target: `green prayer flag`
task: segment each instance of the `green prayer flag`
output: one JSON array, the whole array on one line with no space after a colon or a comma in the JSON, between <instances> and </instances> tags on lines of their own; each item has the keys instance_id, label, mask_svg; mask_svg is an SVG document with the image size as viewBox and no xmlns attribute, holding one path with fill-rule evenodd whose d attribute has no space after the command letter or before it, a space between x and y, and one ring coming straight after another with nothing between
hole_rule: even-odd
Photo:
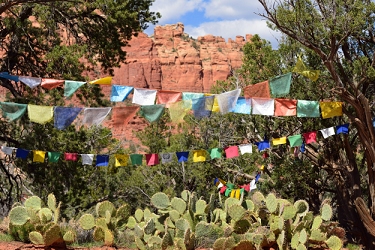
<instances>
[{"instance_id":1,"label":"green prayer flag","mask_svg":"<svg viewBox=\"0 0 375 250\"><path fill-rule=\"evenodd\" d=\"M304 143L303 142L301 134L299 134L297 135L289 136L288 139L291 147L295 147L300 146Z\"/></svg>"},{"instance_id":2,"label":"green prayer flag","mask_svg":"<svg viewBox=\"0 0 375 250\"><path fill-rule=\"evenodd\" d=\"M14 121L21 118L25 113L27 109L27 104L23 104L6 102L0 102L0 107L2 111L4 117L8 119L10 121Z\"/></svg>"},{"instance_id":3,"label":"green prayer flag","mask_svg":"<svg viewBox=\"0 0 375 250\"><path fill-rule=\"evenodd\" d=\"M291 73L284 74L271 79L269 82L270 87L272 95L275 97L279 97L288 95L290 91L290 89L292 73L290 72Z\"/></svg>"},{"instance_id":4,"label":"green prayer flag","mask_svg":"<svg viewBox=\"0 0 375 250\"><path fill-rule=\"evenodd\" d=\"M131 154L130 157L132 165L142 165L143 155L141 154Z\"/></svg>"},{"instance_id":5,"label":"green prayer flag","mask_svg":"<svg viewBox=\"0 0 375 250\"><path fill-rule=\"evenodd\" d=\"M58 162L59 158L61 154L60 152L48 152L48 161L50 162L54 162L52 163Z\"/></svg>"},{"instance_id":6,"label":"green prayer flag","mask_svg":"<svg viewBox=\"0 0 375 250\"><path fill-rule=\"evenodd\" d=\"M73 93L77 91L80 87L86 83L87 82L75 81L65 81L64 86L64 95L65 97L69 97L73 95Z\"/></svg>"},{"instance_id":7,"label":"green prayer flag","mask_svg":"<svg viewBox=\"0 0 375 250\"><path fill-rule=\"evenodd\" d=\"M319 101L312 101L302 100L298 100L297 103L297 117L320 117L319 106Z\"/></svg>"},{"instance_id":8,"label":"green prayer flag","mask_svg":"<svg viewBox=\"0 0 375 250\"><path fill-rule=\"evenodd\" d=\"M220 148L214 148L210 150L210 155L211 159L220 158L222 157L222 152L224 151Z\"/></svg>"},{"instance_id":9,"label":"green prayer flag","mask_svg":"<svg viewBox=\"0 0 375 250\"><path fill-rule=\"evenodd\" d=\"M156 104L158 105L153 105L141 106L140 111L140 115L144 117L147 121L152 122L158 121L163 114L164 114L165 106L164 104Z\"/></svg>"}]
</instances>

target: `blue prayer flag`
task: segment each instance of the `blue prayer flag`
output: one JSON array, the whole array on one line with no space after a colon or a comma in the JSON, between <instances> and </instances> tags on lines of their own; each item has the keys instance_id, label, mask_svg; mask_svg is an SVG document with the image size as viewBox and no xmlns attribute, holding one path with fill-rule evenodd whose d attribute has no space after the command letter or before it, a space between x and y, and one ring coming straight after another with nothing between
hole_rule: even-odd
<instances>
[{"instance_id":1,"label":"blue prayer flag","mask_svg":"<svg viewBox=\"0 0 375 250\"><path fill-rule=\"evenodd\" d=\"M62 130L69 126L76 118L82 109L83 108L73 107L55 107L54 112L54 125L57 129Z\"/></svg>"},{"instance_id":2,"label":"blue prayer flag","mask_svg":"<svg viewBox=\"0 0 375 250\"><path fill-rule=\"evenodd\" d=\"M176 155L178 159L178 162L186 162L188 160L189 152L176 152Z\"/></svg>"},{"instance_id":3,"label":"blue prayer flag","mask_svg":"<svg viewBox=\"0 0 375 250\"><path fill-rule=\"evenodd\" d=\"M108 166L109 160L109 155L97 155L96 158L96 165L97 167L102 166Z\"/></svg>"},{"instance_id":4,"label":"blue prayer flag","mask_svg":"<svg viewBox=\"0 0 375 250\"><path fill-rule=\"evenodd\" d=\"M111 102L120 102L124 101L134 88L133 87L118 85L112 85L112 89L111 96L110 98Z\"/></svg>"},{"instance_id":5,"label":"blue prayer flag","mask_svg":"<svg viewBox=\"0 0 375 250\"><path fill-rule=\"evenodd\" d=\"M13 81L17 82L19 81L19 77L17 76L11 75L7 72L0 72L0 78L4 78L9 80L13 80Z\"/></svg>"},{"instance_id":6,"label":"blue prayer flag","mask_svg":"<svg viewBox=\"0 0 375 250\"><path fill-rule=\"evenodd\" d=\"M246 114L250 114L251 112L251 99L247 99L244 97L238 97L235 107L231 110L231 112L236 113Z\"/></svg>"},{"instance_id":7,"label":"blue prayer flag","mask_svg":"<svg viewBox=\"0 0 375 250\"><path fill-rule=\"evenodd\" d=\"M16 158L27 159L28 153L29 155L29 150L25 150L25 149L18 148L16 152Z\"/></svg>"},{"instance_id":8,"label":"blue prayer flag","mask_svg":"<svg viewBox=\"0 0 375 250\"><path fill-rule=\"evenodd\" d=\"M349 128L348 130L349 126L349 123L345 123L347 124L344 124L336 126L336 134L342 134L340 133L347 134L348 134Z\"/></svg>"},{"instance_id":9,"label":"blue prayer flag","mask_svg":"<svg viewBox=\"0 0 375 250\"><path fill-rule=\"evenodd\" d=\"M259 142L255 142L255 144L258 148L259 151L266 150L264 149L270 148L270 142L267 140L266 140Z\"/></svg>"}]
</instances>

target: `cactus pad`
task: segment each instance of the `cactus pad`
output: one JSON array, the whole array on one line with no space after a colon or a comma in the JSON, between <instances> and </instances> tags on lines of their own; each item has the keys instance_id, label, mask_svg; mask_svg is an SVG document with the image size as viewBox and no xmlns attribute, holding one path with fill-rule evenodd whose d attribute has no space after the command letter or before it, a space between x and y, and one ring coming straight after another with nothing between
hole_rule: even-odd
<instances>
[{"instance_id":1,"label":"cactus pad","mask_svg":"<svg viewBox=\"0 0 375 250\"><path fill-rule=\"evenodd\" d=\"M299 241L300 243L305 244L307 242L308 238L307 233L305 229L302 229L300 232Z\"/></svg>"},{"instance_id":2,"label":"cactus pad","mask_svg":"<svg viewBox=\"0 0 375 250\"><path fill-rule=\"evenodd\" d=\"M100 227L95 227L93 233L93 239L96 241L103 241L104 239L104 229L103 229Z\"/></svg>"},{"instance_id":3,"label":"cactus pad","mask_svg":"<svg viewBox=\"0 0 375 250\"><path fill-rule=\"evenodd\" d=\"M333 235L333 236L330 237L326 242L327 246L328 244L329 249L336 250L340 250L342 248L343 244L343 242L338 237Z\"/></svg>"},{"instance_id":4,"label":"cactus pad","mask_svg":"<svg viewBox=\"0 0 375 250\"><path fill-rule=\"evenodd\" d=\"M191 194L190 191L186 190L185 190L181 192L181 197L186 203L189 199Z\"/></svg>"},{"instance_id":5,"label":"cactus pad","mask_svg":"<svg viewBox=\"0 0 375 250\"><path fill-rule=\"evenodd\" d=\"M271 193L267 195L266 200L266 206L270 213L275 213L277 209L278 205L277 199L275 195L272 193Z\"/></svg>"},{"instance_id":6,"label":"cactus pad","mask_svg":"<svg viewBox=\"0 0 375 250\"><path fill-rule=\"evenodd\" d=\"M320 227L322 223L322 218L320 216L316 216L313 221L313 223L311 229L316 229L320 228Z\"/></svg>"},{"instance_id":7,"label":"cactus pad","mask_svg":"<svg viewBox=\"0 0 375 250\"><path fill-rule=\"evenodd\" d=\"M198 200L196 203L195 207L195 211L196 211L195 215L204 215L205 213L205 209L207 204L206 201L202 200Z\"/></svg>"},{"instance_id":8,"label":"cactus pad","mask_svg":"<svg viewBox=\"0 0 375 250\"><path fill-rule=\"evenodd\" d=\"M44 245L44 241L43 237L41 233L36 231L33 231L29 233L29 238L32 243L38 245Z\"/></svg>"},{"instance_id":9,"label":"cactus pad","mask_svg":"<svg viewBox=\"0 0 375 250\"><path fill-rule=\"evenodd\" d=\"M221 238L217 239L214 243L213 248L213 250L225 250L225 244L226 238Z\"/></svg>"},{"instance_id":10,"label":"cactus pad","mask_svg":"<svg viewBox=\"0 0 375 250\"><path fill-rule=\"evenodd\" d=\"M189 229L190 229L190 225L188 221L185 219L182 218L178 219L175 223L175 225L177 229L182 231L183 232L184 232Z\"/></svg>"},{"instance_id":11,"label":"cactus pad","mask_svg":"<svg viewBox=\"0 0 375 250\"><path fill-rule=\"evenodd\" d=\"M104 232L104 244L107 246L112 246L114 243L114 237L112 233L109 229L105 229Z\"/></svg>"},{"instance_id":12,"label":"cactus pad","mask_svg":"<svg viewBox=\"0 0 375 250\"><path fill-rule=\"evenodd\" d=\"M23 225L28 221L30 217L29 216L26 208L24 207L18 206L13 208L12 208L9 214L9 218L11 223L14 225L18 226Z\"/></svg>"},{"instance_id":13,"label":"cactus pad","mask_svg":"<svg viewBox=\"0 0 375 250\"><path fill-rule=\"evenodd\" d=\"M168 248L169 246L173 246L173 240L171 234L170 235L169 231L165 233L162 239L162 243L161 246L163 250Z\"/></svg>"},{"instance_id":14,"label":"cactus pad","mask_svg":"<svg viewBox=\"0 0 375 250\"><path fill-rule=\"evenodd\" d=\"M96 207L96 212L97 216L101 217L105 217L106 215L106 211L109 211L112 216L114 216L116 211L115 206L109 201L104 201L99 203L98 203Z\"/></svg>"},{"instance_id":15,"label":"cactus pad","mask_svg":"<svg viewBox=\"0 0 375 250\"><path fill-rule=\"evenodd\" d=\"M70 244L76 241L77 236L75 232L71 230L69 230L66 232L65 233L63 237L63 239L66 243Z\"/></svg>"},{"instance_id":16,"label":"cactus pad","mask_svg":"<svg viewBox=\"0 0 375 250\"><path fill-rule=\"evenodd\" d=\"M169 207L170 206L170 202L169 198L165 193L159 192L155 194L151 197L151 202L156 208L161 209L165 209Z\"/></svg>"},{"instance_id":17,"label":"cactus pad","mask_svg":"<svg viewBox=\"0 0 375 250\"><path fill-rule=\"evenodd\" d=\"M90 230L90 229L94 228L95 224L95 219L93 215L91 214L85 214L81 216L78 222L82 228L82 229L86 230Z\"/></svg>"},{"instance_id":18,"label":"cactus pad","mask_svg":"<svg viewBox=\"0 0 375 250\"><path fill-rule=\"evenodd\" d=\"M297 209L296 211L296 208L292 205L286 205L285 207L284 205L283 212L282 216L283 216L285 220L292 219L295 217Z\"/></svg>"},{"instance_id":19,"label":"cactus pad","mask_svg":"<svg viewBox=\"0 0 375 250\"><path fill-rule=\"evenodd\" d=\"M313 229L312 231L311 229L311 233L309 239L309 240L321 243L322 241L323 243L326 239L326 235L325 234L320 231L322 230L317 229Z\"/></svg>"},{"instance_id":20,"label":"cactus pad","mask_svg":"<svg viewBox=\"0 0 375 250\"><path fill-rule=\"evenodd\" d=\"M236 204L240 204L238 199L232 198L230 197L226 199L224 205L225 210L227 213L227 209L233 205Z\"/></svg>"},{"instance_id":21,"label":"cactus pad","mask_svg":"<svg viewBox=\"0 0 375 250\"><path fill-rule=\"evenodd\" d=\"M252 195L252 201L255 203L253 204L260 205L263 203L261 202L265 202L265 198L263 194L261 192L257 191Z\"/></svg>"},{"instance_id":22,"label":"cactus pad","mask_svg":"<svg viewBox=\"0 0 375 250\"><path fill-rule=\"evenodd\" d=\"M135 225L137 224L136 219L132 216L131 215L128 219L128 223L127 221L126 227L128 227L130 229L134 229Z\"/></svg>"},{"instance_id":23,"label":"cactus pad","mask_svg":"<svg viewBox=\"0 0 375 250\"><path fill-rule=\"evenodd\" d=\"M35 196L32 196L27 199L26 198L25 204L24 202L25 207L29 207L34 209L38 211L40 208L41 210L42 205L42 201L39 197Z\"/></svg>"},{"instance_id":24,"label":"cactus pad","mask_svg":"<svg viewBox=\"0 0 375 250\"><path fill-rule=\"evenodd\" d=\"M41 208L39 211L39 216L42 221L42 217L44 216L46 221L51 221L52 219L52 211L48 208Z\"/></svg>"},{"instance_id":25,"label":"cactus pad","mask_svg":"<svg viewBox=\"0 0 375 250\"><path fill-rule=\"evenodd\" d=\"M306 246L302 244L299 244L296 249L297 250L307 250Z\"/></svg>"},{"instance_id":26,"label":"cactus pad","mask_svg":"<svg viewBox=\"0 0 375 250\"><path fill-rule=\"evenodd\" d=\"M60 228L57 224L53 224L48 230L47 229L43 236L45 245L48 246L52 245L52 244L60 239L61 239L61 233Z\"/></svg>"},{"instance_id":27,"label":"cactus pad","mask_svg":"<svg viewBox=\"0 0 375 250\"><path fill-rule=\"evenodd\" d=\"M128 204L124 204L118 208L116 212L116 217L124 220L127 220L131 214L131 208Z\"/></svg>"},{"instance_id":28,"label":"cactus pad","mask_svg":"<svg viewBox=\"0 0 375 250\"><path fill-rule=\"evenodd\" d=\"M135 212L134 216L137 221L137 222L141 222L143 219L143 214L144 216L143 210L138 208Z\"/></svg>"},{"instance_id":29,"label":"cactus pad","mask_svg":"<svg viewBox=\"0 0 375 250\"><path fill-rule=\"evenodd\" d=\"M49 209L53 212L55 212L57 204L56 201L56 197L55 199L54 193L53 195L52 193L48 195L47 200L47 204Z\"/></svg>"},{"instance_id":30,"label":"cactus pad","mask_svg":"<svg viewBox=\"0 0 375 250\"><path fill-rule=\"evenodd\" d=\"M144 228L145 235L146 234L152 234L154 232L155 228L155 224L153 219L149 219Z\"/></svg>"},{"instance_id":31,"label":"cactus pad","mask_svg":"<svg viewBox=\"0 0 375 250\"><path fill-rule=\"evenodd\" d=\"M108 226L105 218L96 218L95 222L95 226L98 227L102 227L100 228L107 229L108 227Z\"/></svg>"},{"instance_id":32,"label":"cactus pad","mask_svg":"<svg viewBox=\"0 0 375 250\"><path fill-rule=\"evenodd\" d=\"M185 201L184 200L180 198L174 197L173 199L172 197L171 204L172 208L179 212L181 214L183 214L185 211L187 206Z\"/></svg>"},{"instance_id":33,"label":"cactus pad","mask_svg":"<svg viewBox=\"0 0 375 250\"><path fill-rule=\"evenodd\" d=\"M239 242L233 249L234 250L256 250L255 246L253 245L251 241L245 240L243 240Z\"/></svg>"},{"instance_id":34,"label":"cactus pad","mask_svg":"<svg viewBox=\"0 0 375 250\"><path fill-rule=\"evenodd\" d=\"M235 221L237 221L243 218L246 212L246 210L240 205L236 204L231 206L228 208L228 215Z\"/></svg>"},{"instance_id":35,"label":"cactus pad","mask_svg":"<svg viewBox=\"0 0 375 250\"><path fill-rule=\"evenodd\" d=\"M248 231L251 226L250 221L246 219L242 219L235 221L235 223L233 227L234 228L234 232L238 234L243 234Z\"/></svg>"},{"instance_id":36,"label":"cactus pad","mask_svg":"<svg viewBox=\"0 0 375 250\"><path fill-rule=\"evenodd\" d=\"M321 216L324 221L328 221L331 220L333 214L332 209L330 205L326 203L325 205L324 203L321 209Z\"/></svg>"},{"instance_id":37,"label":"cactus pad","mask_svg":"<svg viewBox=\"0 0 375 250\"><path fill-rule=\"evenodd\" d=\"M175 210L171 210L169 213L169 215L170 219L174 222L176 222L180 217L181 216L179 212Z\"/></svg>"},{"instance_id":38,"label":"cactus pad","mask_svg":"<svg viewBox=\"0 0 375 250\"><path fill-rule=\"evenodd\" d=\"M292 237L291 240L290 245L292 249L296 249L299 244L299 240L300 234L299 232L295 232Z\"/></svg>"},{"instance_id":39,"label":"cactus pad","mask_svg":"<svg viewBox=\"0 0 375 250\"><path fill-rule=\"evenodd\" d=\"M255 206L253 202L254 201L248 200L247 199L244 203L246 209L250 211L254 211Z\"/></svg>"},{"instance_id":40,"label":"cactus pad","mask_svg":"<svg viewBox=\"0 0 375 250\"><path fill-rule=\"evenodd\" d=\"M304 200L298 200L294 203L294 207L295 207L297 211L295 212L301 217L305 216L309 210L309 206L307 202Z\"/></svg>"}]
</instances>

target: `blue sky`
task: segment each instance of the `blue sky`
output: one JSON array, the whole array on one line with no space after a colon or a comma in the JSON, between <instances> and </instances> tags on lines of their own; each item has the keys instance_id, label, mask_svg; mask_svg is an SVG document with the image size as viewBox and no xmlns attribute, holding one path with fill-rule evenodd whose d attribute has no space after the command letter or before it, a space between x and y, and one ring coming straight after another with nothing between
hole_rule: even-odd
<instances>
[{"instance_id":1,"label":"blue sky","mask_svg":"<svg viewBox=\"0 0 375 250\"><path fill-rule=\"evenodd\" d=\"M268 28L265 19L255 13L263 13L263 8L257 0L155 0L150 10L160 12L162 16L157 25L173 24L180 22L184 23L186 33L195 38L208 34L217 36L221 36L227 40L230 38L234 39L237 35L245 36L247 34L258 34L263 38L271 41L274 48L277 48L277 40L280 36L280 33L273 31ZM144 32L150 35L153 33L153 25Z\"/></svg>"}]
</instances>

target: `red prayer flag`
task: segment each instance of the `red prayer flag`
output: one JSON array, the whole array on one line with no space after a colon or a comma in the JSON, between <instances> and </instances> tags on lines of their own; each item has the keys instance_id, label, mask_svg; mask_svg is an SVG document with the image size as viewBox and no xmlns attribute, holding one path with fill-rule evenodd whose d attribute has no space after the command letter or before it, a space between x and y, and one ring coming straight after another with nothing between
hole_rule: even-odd
<instances>
[{"instance_id":1,"label":"red prayer flag","mask_svg":"<svg viewBox=\"0 0 375 250\"><path fill-rule=\"evenodd\" d=\"M311 142L316 142L316 137L317 133L318 132L315 131L311 132L303 133L302 135L306 144L313 143Z\"/></svg>"},{"instance_id":2,"label":"red prayer flag","mask_svg":"<svg viewBox=\"0 0 375 250\"><path fill-rule=\"evenodd\" d=\"M277 116L296 116L297 106L297 100L283 99L275 99L275 108L274 115Z\"/></svg>"},{"instance_id":3,"label":"red prayer flag","mask_svg":"<svg viewBox=\"0 0 375 250\"><path fill-rule=\"evenodd\" d=\"M238 157L239 155L238 147L236 146L232 146L225 148L226 158L231 158Z\"/></svg>"},{"instance_id":4,"label":"red prayer flag","mask_svg":"<svg viewBox=\"0 0 375 250\"><path fill-rule=\"evenodd\" d=\"M69 161L77 161L78 159L78 153L64 153L64 160Z\"/></svg>"},{"instance_id":5,"label":"red prayer flag","mask_svg":"<svg viewBox=\"0 0 375 250\"><path fill-rule=\"evenodd\" d=\"M220 193L223 194L224 194L227 188L228 187L224 186L220 189Z\"/></svg>"},{"instance_id":6,"label":"red prayer flag","mask_svg":"<svg viewBox=\"0 0 375 250\"><path fill-rule=\"evenodd\" d=\"M169 108L170 104L175 103L182 100L182 92L171 91L159 90L157 93L157 104L165 104L165 108Z\"/></svg>"},{"instance_id":7,"label":"red prayer flag","mask_svg":"<svg viewBox=\"0 0 375 250\"><path fill-rule=\"evenodd\" d=\"M139 106L128 106L124 107L115 107L112 109L113 113L113 119L112 119L114 128L115 127L119 127L122 125L127 125L130 120L134 117L139 109Z\"/></svg>"},{"instance_id":8,"label":"red prayer flag","mask_svg":"<svg viewBox=\"0 0 375 250\"><path fill-rule=\"evenodd\" d=\"M271 98L271 97L269 85L268 79L267 81L261 82L253 85L249 85L244 88L244 97L247 99L254 97L267 98Z\"/></svg>"},{"instance_id":9,"label":"red prayer flag","mask_svg":"<svg viewBox=\"0 0 375 250\"><path fill-rule=\"evenodd\" d=\"M65 80L60 80L52 79L42 78L41 82L41 86L46 89L53 89L59 86L64 84L65 82Z\"/></svg>"},{"instance_id":10,"label":"red prayer flag","mask_svg":"<svg viewBox=\"0 0 375 250\"><path fill-rule=\"evenodd\" d=\"M151 166L159 164L159 161L158 154L148 154L144 155L146 156L146 161L147 165Z\"/></svg>"}]
</instances>

